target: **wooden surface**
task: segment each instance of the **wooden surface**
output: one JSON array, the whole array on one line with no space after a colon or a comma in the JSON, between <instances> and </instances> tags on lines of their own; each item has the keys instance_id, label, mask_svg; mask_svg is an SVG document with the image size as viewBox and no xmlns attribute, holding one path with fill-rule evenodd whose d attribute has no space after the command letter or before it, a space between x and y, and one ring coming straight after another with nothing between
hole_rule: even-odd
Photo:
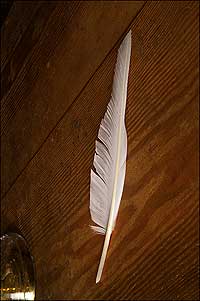
<instances>
[{"instance_id":1,"label":"wooden surface","mask_svg":"<svg viewBox=\"0 0 200 301\"><path fill-rule=\"evenodd\" d=\"M198 22L199 6L197 1L148 1L114 2L108 1L92 2L88 1L76 2L42 2L36 3L16 2L16 13L12 8L2 28L2 48L3 58L1 62L2 89L1 110L1 199L2 231L18 228L27 240L36 263L37 288L36 293L37 300L58 299L87 300L198 300L198 258L199 254L198 223L198 184L199 172L198 168L199 74ZM110 97L117 50L123 37L132 28L132 51L126 114L126 121L128 136L128 150L127 169L123 196L115 230L113 234L101 282L96 286L95 279L103 243L103 237L94 235L88 226L91 222L88 208L90 172L94 154L94 144L99 126ZM16 21L16 14L22 14L21 25ZM32 12L26 8L30 5Z\"/></svg>"},{"instance_id":2,"label":"wooden surface","mask_svg":"<svg viewBox=\"0 0 200 301\"><path fill-rule=\"evenodd\" d=\"M6 159L2 160L2 171L5 178L1 186L1 195L4 196L16 179L42 146L49 134L70 108L70 106L78 96L108 53L128 26L136 13L143 6L144 2L121 3L111 2L80 2L58 2L50 1L47 6L47 2L41 4L34 17L17 46L12 56L3 69L2 74L2 114L1 123L2 145L2 156ZM13 160L16 155L18 160ZM110 14L112 11L112 19Z\"/></svg>"}]
</instances>

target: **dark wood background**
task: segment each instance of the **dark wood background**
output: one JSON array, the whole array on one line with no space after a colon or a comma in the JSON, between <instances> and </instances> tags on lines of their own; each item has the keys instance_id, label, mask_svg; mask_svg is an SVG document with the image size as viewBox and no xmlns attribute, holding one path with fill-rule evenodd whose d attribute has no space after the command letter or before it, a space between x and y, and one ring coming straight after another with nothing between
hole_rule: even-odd
<instances>
[{"instance_id":1,"label":"dark wood background","mask_svg":"<svg viewBox=\"0 0 200 301\"><path fill-rule=\"evenodd\" d=\"M37 300L74 299L105 300L198 300L198 257L199 253L198 226L198 188L198 135L199 108L198 104L199 88L199 5L198 1L81 1L15 1L1 29L1 217L2 232L16 226L26 239L36 262L37 289L36 294ZM128 139L128 151L127 170L122 201L115 230L113 234L101 282L96 286L95 279L103 243L103 237L94 235L90 229L89 198L90 170L93 161L95 141L100 122L110 97L117 50L123 38L130 28L132 29L132 50L126 116Z\"/></svg>"}]
</instances>

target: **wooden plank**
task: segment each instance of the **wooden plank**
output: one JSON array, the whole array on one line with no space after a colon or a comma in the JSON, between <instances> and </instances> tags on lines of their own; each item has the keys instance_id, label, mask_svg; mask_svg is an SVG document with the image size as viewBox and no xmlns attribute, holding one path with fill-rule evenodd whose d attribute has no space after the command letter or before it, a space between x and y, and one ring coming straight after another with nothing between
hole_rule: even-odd
<instances>
[{"instance_id":1,"label":"wooden plank","mask_svg":"<svg viewBox=\"0 0 200 301\"><path fill-rule=\"evenodd\" d=\"M31 53L37 44L44 30L45 25L49 18L49 17L54 9L56 3L52 1L53 2L49 2L42 4L36 12L33 18L34 20L30 23L21 40L16 47L13 53L11 59L7 63L4 68L2 72L1 84L2 86L1 93L1 97L4 97L4 101L7 94L11 88L13 84L17 78L22 68L23 67L28 65L27 62L28 61ZM29 3L26 4L29 5Z\"/></svg>"},{"instance_id":2,"label":"wooden plank","mask_svg":"<svg viewBox=\"0 0 200 301\"><path fill-rule=\"evenodd\" d=\"M39 9L43 1L14 1L7 17L1 28L1 71L3 70L6 64L11 57L13 53L25 32L37 10Z\"/></svg>"},{"instance_id":3,"label":"wooden plank","mask_svg":"<svg viewBox=\"0 0 200 301\"><path fill-rule=\"evenodd\" d=\"M98 2L82 1L80 6L78 2L55 2L56 8L47 23L39 39L33 49L29 45L23 44L19 45L19 50L14 55L12 64L8 66L7 71L2 76L4 85L6 88L5 94L3 98L1 126L2 136L2 146L1 155L4 159L2 163L2 176L1 195L5 194L28 163L35 154L63 114L69 107L92 75L113 46L126 29L129 24L144 3L143 1L125 2ZM22 47L29 57L22 66L21 62L17 59L22 51ZM14 73L13 80L9 84L9 78L11 78ZM31 30L30 40L33 39Z\"/></svg>"},{"instance_id":4,"label":"wooden plank","mask_svg":"<svg viewBox=\"0 0 200 301\"><path fill-rule=\"evenodd\" d=\"M1 1L1 10L0 23L1 29L2 27L2 26L6 19L12 6L13 2L13 0L3 0L5 1Z\"/></svg>"},{"instance_id":5,"label":"wooden plank","mask_svg":"<svg viewBox=\"0 0 200 301\"><path fill-rule=\"evenodd\" d=\"M198 130L198 88L199 84L198 53L198 3L189 1L153 2L146 3L142 11L131 25L133 41L126 115L128 138L128 151L127 170L123 198L115 230L113 234L101 284L95 285L95 278L104 237L94 235L87 225L90 223L89 206L89 176L94 154L94 145L99 125L110 97L113 73L118 45L109 55L46 141L43 146L2 201L2 211L5 227L14 225L18 227L29 243L31 251L35 258L37 275L37 299L120 300L198 300L198 257L199 253L198 220Z\"/></svg>"}]
</instances>

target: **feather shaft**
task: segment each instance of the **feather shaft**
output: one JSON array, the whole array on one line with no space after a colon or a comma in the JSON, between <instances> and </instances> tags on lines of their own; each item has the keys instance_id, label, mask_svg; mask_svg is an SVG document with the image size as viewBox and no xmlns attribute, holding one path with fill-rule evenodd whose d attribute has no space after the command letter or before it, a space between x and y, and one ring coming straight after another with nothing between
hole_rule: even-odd
<instances>
[{"instance_id":1,"label":"feather shaft","mask_svg":"<svg viewBox=\"0 0 200 301\"><path fill-rule=\"evenodd\" d=\"M125 176L125 165L127 150L127 136L125 126L125 112L127 93L128 76L131 50L131 32L129 32L122 43L119 49L113 85L113 92L107 108L107 111L101 123L98 136L101 142L96 141L96 152L94 160L94 165L96 169L96 173L91 171L90 204L90 210L93 221L100 226L91 226L98 233L105 234L105 239L96 279L96 284L100 281L112 233L115 223L121 199Z\"/></svg>"},{"instance_id":2,"label":"feather shaft","mask_svg":"<svg viewBox=\"0 0 200 301\"><path fill-rule=\"evenodd\" d=\"M112 231L113 219L114 213L114 209L116 197L117 182L119 170L119 160L120 154L121 136L122 122L123 116L121 112L120 120L120 124L118 134L118 140L117 155L116 170L114 184L112 200L109 218L108 225L104 242L103 250L102 253L98 270L96 279L96 283L98 283L100 281L103 270L104 265L111 236ZM126 101L126 99L123 100Z\"/></svg>"}]
</instances>

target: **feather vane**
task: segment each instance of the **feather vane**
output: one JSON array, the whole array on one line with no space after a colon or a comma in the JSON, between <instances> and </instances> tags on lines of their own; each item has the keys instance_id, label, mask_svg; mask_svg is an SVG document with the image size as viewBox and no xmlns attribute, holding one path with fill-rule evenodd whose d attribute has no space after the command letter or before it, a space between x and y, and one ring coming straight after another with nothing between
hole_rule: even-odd
<instances>
[{"instance_id":1,"label":"feather vane","mask_svg":"<svg viewBox=\"0 0 200 301\"><path fill-rule=\"evenodd\" d=\"M97 274L96 283L100 281L112 231L113 231L115 224L121 200L125 177L127 149L127 136L125 124L125 113L127 94L128 77L131 52L131 32L129 32L124 39L118 51L117 62L115 67L115 71L111 98L107 108L107 110L101 122L96 143L93 165L95 170L91 169L90 194L90 209L91 217L95 224L95 226L91 226L95 232L105 235L104 245Z\"/></svg>"}]
</instances>

